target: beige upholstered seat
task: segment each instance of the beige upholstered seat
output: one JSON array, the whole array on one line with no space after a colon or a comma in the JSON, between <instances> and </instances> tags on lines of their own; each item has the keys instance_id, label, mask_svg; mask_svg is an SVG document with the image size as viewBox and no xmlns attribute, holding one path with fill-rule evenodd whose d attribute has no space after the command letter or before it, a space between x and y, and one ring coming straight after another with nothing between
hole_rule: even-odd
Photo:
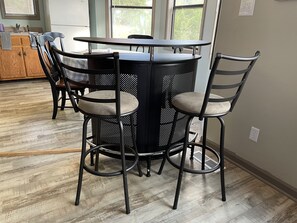
<instances>
[{"instance_id":1,"label":"beige upholstered seat","mask_svg":"<svg viewBox=\"0 0 297 223\"><path fill-rule=\"evenodd\" d=\"M187 93L182 93L176 96L172 99L172 105L176 108L181 111L185 111L187 113L192 114L196 116L199 116L203 103L205 95L201 93L195 92L185 92ZM231 105L229 101L224 101L226 102L215 103L209 102L207 105L205 113L206 116L218 115L227 113L230 109ZM211 93L210 98L223 98L219 96Z\"/></svg>"},{"instance_id":2,"label":"beige upholstered seat","mask_svg":"<svg viewBox=\"0 0 297 223\"><path fill-rule=\"evenodd\" d=\"M83 110L85 113L97 115L102 116L112 116L116 115L116 107L115 103L102 103L86 101L82 99L81 99L78 104L79 109ZM120 92L120 96L121 114L122 115L136 111L138 107L138 101L136 97L126 92ZM115 91L107 90L103 90L99 91L96 91L89 93L85 95L86 98L107 99L111 99L115 98Z\"/></svg>"}]
</instances>

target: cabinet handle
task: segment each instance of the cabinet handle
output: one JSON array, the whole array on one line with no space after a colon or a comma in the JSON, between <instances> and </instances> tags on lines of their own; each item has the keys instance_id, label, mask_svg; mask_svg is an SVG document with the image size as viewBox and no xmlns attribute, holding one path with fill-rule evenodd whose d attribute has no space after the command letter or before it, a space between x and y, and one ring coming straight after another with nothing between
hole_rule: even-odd
<instances>
[{"instance_id":1,"label":"cabinet handle","mask_svg":"<svg viewBox=\"0 0 297 223\"><path fill-rule=\"evenodd\" d=\"M23 55L26 56L26 52L23 52Z\"/></svg>"},{"instance_id":2,"label":"cabinet handle","mask_svg":"<svg viewBox=\"0 0 297 223\"><path fill-rule=\"evenodd\" d=\"M20 56L22 56L22 53L20 52L17 54Z\"/></svg>"}]
</instances>

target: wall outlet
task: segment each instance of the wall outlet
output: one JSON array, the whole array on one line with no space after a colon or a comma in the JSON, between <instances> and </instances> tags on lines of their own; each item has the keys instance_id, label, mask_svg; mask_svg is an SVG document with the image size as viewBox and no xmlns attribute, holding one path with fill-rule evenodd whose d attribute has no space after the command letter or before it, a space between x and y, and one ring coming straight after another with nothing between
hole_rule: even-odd
<instances>
[{"instance_id":1,"label":"wall outlet","mask_svg":"<svg viewBox=\"0 0 297 223\"><path fill-rule=\"evenodd\" d=\"M259 136L260 129L253 127L251 127L249 138L251 140L255 142L259 141L258 140L258 136Z\"/></svg>"}]
</instances>

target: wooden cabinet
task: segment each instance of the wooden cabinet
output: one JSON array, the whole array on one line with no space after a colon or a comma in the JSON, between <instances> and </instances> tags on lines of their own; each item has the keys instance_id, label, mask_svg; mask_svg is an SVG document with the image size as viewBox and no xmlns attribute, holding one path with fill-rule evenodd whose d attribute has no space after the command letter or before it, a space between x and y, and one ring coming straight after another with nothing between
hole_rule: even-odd
<instances>
[{"instance_id":1,"label":"wooden cabinet","mask_svg":"<svg viewBox=\"0 0 297 223\"><path fill-rule=\"evenodd\" d=\"M27 77L45 77L45 74L44 74L38 57L37 50L32 48L28 46L24 47L23 46L23 51L24 59L26 70Z\"/></svg>"},{"instance_id":2,"label":"wooden cabinet","mask_svg":"<svg viewBox=\"0 0 297 223\"><path fill-rule=\"evenodd\" d=\"M1 80L15 79L26 78L26 71L23 56L22 47L17 46L13 46L11 50L1 50L0 53L0 76Z\"/></svg>"},{"instance_id":3,"label":"wooden cabinet","mask_svg":"<svg viewBox=\"0 0 297 223\"><path fill-rule=\"evenodd\" d=\"M31 48L30 44L30 40L28 35L12 35L11 38L12 46L12 50L3 50L0 47L0 80L10 80L32 78L36 78L45 77L45 76L41 67L36 49Z\"/></svg>"}]
</instances>

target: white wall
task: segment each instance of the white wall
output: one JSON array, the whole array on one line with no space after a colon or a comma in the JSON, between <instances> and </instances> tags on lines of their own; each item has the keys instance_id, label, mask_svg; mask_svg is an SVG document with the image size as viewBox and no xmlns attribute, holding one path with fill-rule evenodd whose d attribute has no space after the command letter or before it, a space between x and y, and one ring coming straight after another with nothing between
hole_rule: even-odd
<instances>
[{"instance_id":1,"label":"white wall","mask_svg":"<svg viewBox=\"0 0 297 223\"><path fill-rule=\"evenodd\" d=\"M297 56L297 30L296 26L297 16L297 1L285 0L287 1L275 0L266 1L260 0L255 3L254 16L238 17L240 2L239 0L223 0L217 38L215 51L228 54L243 55L252 55L257 50L261 50L261 56L254 68L248 80L237 105L232 113L227 116L226 121L226 143L225 147L235 153L240 157L248 161L279 179L297 189L297 177L296 173L297 167L297 147L296 143L297 133L297 89L296 85L297 81L297 71L296 66ZM257 144L248 139L250 128L254 126L260 129L260 134ZM210 141L218 142L218 135L212 127L208 129L212 129L209 135Z\"/></svg>"}]
</instances>

